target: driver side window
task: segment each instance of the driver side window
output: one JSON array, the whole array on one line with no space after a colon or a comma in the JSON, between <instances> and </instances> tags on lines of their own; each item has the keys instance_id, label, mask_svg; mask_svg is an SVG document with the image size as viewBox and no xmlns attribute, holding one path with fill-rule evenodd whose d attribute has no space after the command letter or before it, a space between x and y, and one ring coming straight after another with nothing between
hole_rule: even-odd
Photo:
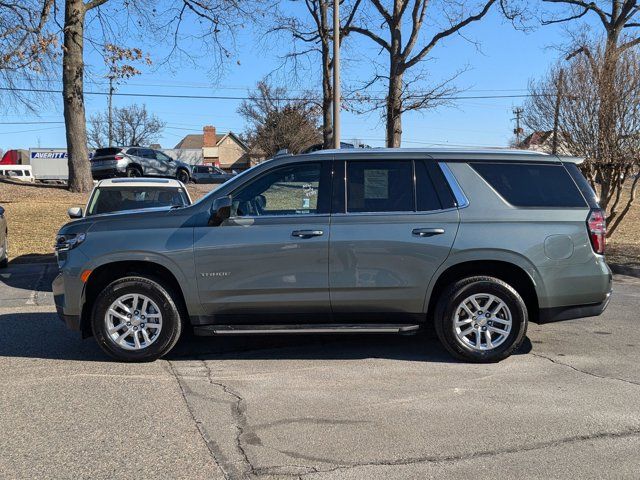
<instances>
[{"instance_id":1,"label":"driver side window","mask_svg":"<svg viewBox=\"0 0 640 480\"><path fill-rule=\"evenodd\" d=\"M259 177L233 194L233 216L290 215L302 215L318 213L318 198L320 185L321 171L321 163L301 163L274 169Z\"/></svg>"}]
</instances>

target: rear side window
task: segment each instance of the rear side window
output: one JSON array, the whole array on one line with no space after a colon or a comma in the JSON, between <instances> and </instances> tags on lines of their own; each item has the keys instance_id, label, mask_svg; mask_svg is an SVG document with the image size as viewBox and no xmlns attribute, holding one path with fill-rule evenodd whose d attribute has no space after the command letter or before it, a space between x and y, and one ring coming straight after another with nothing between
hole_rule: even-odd
<instances>
[{"instance_id":1,"label":"rear side window","mask_svg":"<svg viewBox=\"0 0 640 480\"><path fill-rule=\"evenodd\" d=\"M500 195L512 205L520 207L585 207L586 203L580 191L563 165L548 164L481 163L471 163L471 165Z\"/></svg>"},{"instance_id":2,"label":"rear side window","mask_svg":"<svg viewBox=\"0 0 640 480\"><path fill-rule=\"evenodd\" d=\"M600 208L597 195L587 180L583 175L578 166L574 163L568 162L563 162L565 166L591 208Z\"/></svg>"},{"instance_id":3,"label":"rear side window","mask_svg":"<svg viewBox=\"0 0 640 480\"><path fill-rule=\"evenodd\" d=\"M353 161L347 163L347 212L391 212L414 211L413 186L413 169L411 160L403 161L395 160L391 162L377 161Z\"/></svg>"}]
</instances>

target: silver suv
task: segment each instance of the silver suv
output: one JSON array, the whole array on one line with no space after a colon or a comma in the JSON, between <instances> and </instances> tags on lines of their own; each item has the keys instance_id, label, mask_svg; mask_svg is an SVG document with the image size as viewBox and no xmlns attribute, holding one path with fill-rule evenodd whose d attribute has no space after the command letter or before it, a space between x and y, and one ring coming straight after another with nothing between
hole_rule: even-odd
<instances>
[{"instance_id":1,"label":"silver suv","mask_svg":"<svg viewBox=\"0 0 640 480\"><path fill-rule=\"evenodd\" d=\"M59 232L56 251L61 272L52 285L58 312L68 326L96 339L106 353L124 362L158 359L172 349L184 328L191 326L198 335L313 333L413 333L432 324L445 348L456 357L471 362L491 362L506 358L522 344L529 321L546 322L597 315L605 309L611 293L612 277L604 258L605 222L594 193L576 166L581 160L520 151L372 149L323 151L299 156L280 156L240 174L189 207L83 218L66 224Z\"/></svg>"},{"instance_id":2,"label":"silver suv","mask_svg":"<svg viewBox=\"0 0 640 480\"><path fill-rule=\"evenodd\" d=\"M186 185L190 179L191 166L183 162L173 159L161 151L143 147L108 147L97 149L91 159L91 171L94 179L102 179L117 176L138 177L149 176L174 177Z\"/></svg>"}]
</instances>

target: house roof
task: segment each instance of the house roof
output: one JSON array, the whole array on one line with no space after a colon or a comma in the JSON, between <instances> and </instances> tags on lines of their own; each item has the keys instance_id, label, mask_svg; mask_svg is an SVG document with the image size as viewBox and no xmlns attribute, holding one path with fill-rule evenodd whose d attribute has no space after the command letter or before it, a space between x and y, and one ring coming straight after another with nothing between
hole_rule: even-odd
<instances>
[{"instance_id":1,"label":"house roof","mask_svg":"<svg viewBox=\"0 0 640 480\"><path fill-rule=\"evenodd\" d=\"M198 149L203 147L204 139L204 134L188 134L173 148L180 149ZM246 150L248 151L248 148L244 142L236 135L232 131L224 134L216 134L216 145L220 145L221 142L228 136L232 136L235 140L238 143Z\"/></svg>"}]
</instances>

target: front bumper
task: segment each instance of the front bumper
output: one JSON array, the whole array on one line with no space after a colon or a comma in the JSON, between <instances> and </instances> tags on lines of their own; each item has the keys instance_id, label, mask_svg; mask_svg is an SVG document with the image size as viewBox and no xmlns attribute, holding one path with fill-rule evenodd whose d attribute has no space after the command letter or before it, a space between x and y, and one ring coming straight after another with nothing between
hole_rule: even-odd
<instances>
[{"instance_id":1,"label":"front bumper","mask_svg":"<svg viewBox=\"0 0 640 480\"><path fill-rule=\"evenodd\" d=\"M81 315L72 311L66 303L68 299L65 295L65 281L64 276L61 272L53 281L52 286L53 295L57 313L60 318L66 325L70 329L76 331L81 331Z\"/></svg>"},{"instance_id":2,"label":"front bumper","mask_svg":"<svg viewBox=\"0 0 640 480\"><path fill-rule=\"evenodd\" d=\"M609 291L606 296L605 300L603 302L595 304L571 306L562 307L544 308L540 309L537 323L541 324L573 319L597 316L602 314L610 302L612 291Z\"/></svg>"}]
</instances>

